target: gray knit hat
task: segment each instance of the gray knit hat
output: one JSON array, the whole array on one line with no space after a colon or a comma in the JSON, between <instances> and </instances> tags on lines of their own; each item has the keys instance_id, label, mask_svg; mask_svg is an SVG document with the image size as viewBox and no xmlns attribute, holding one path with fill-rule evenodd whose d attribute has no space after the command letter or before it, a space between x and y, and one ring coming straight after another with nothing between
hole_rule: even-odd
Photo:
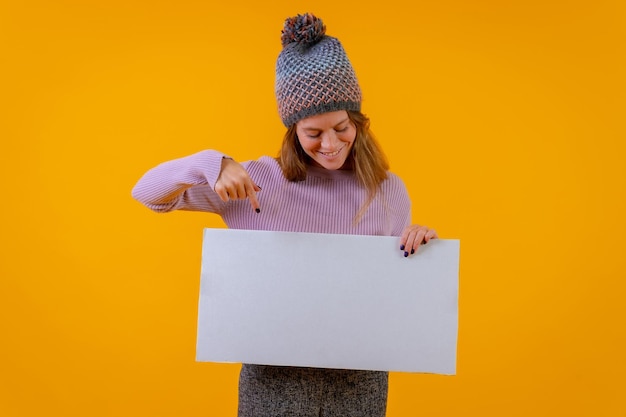
<instances>
[{"instance_id":1,"label":"gray knit hat","mask_svg":"<svg viewBox=\"0 0 626 417\"><path fill-rule=\"evenodd\" d=\"M275 89L279 114L284 125L289 127L301 119L321 113L340 110L360 111L362 98L360 88L351 64L341 44L338 39L325 35L326 28L321 19L309 13L286 19L281 37L283 48L277 59Z\"/></svg>"}]
</instances>

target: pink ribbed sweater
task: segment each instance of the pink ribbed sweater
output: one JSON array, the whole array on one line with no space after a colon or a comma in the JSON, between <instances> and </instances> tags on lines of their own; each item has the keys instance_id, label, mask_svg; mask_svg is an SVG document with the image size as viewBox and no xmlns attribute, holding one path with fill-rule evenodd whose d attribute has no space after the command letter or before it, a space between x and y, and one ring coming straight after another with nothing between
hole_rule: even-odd
<instances>
[{"instance_id":1,"label":"pink ribbed sweater","mask_svg":"<svg viewBox=\"0 0 626 417\"><path fill-rule=\"evenodd\" d=\"M138 181L132 192L133 197L154 211L165 212L180 209L212 212L221 215L228 227L240 229L370 235L400 236L405 227L411 223L411 206L405 186L398 176L391 173L381 185L380 191L360 221L356 225L354 219L366 197L366 190L358 184L356 177L352 171L334 171L309 166L306 180L299 182L291 182L285 179L276 159L265 156L255 160L242 163L255 183L263 189L257 193L261 211L256 213L247 200L223 202L212 189L219 175L223 154L217 151L205 150L189 156L163 163L150 170Z\"/></svg>"}]
</instances>

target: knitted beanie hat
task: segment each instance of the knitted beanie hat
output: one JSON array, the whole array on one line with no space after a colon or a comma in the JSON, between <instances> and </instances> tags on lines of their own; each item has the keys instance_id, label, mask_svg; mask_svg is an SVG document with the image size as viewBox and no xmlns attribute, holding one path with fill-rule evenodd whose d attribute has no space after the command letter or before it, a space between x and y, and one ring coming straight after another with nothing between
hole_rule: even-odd
<instances>
[{"instance_id":1,"label":"knitted beanie hat","mask_svg":"<svg viewBox=\"0 0 626 417\"><path fill-rule=\"evenodd\" d=\"M360 111L362 98L360 88L351 64L341 44L338 39L325 35L326 28L321 19L307 13L286 19L283 27L281 38L283 48L277 59L275 89L280 118L285 126L289 127L303 118L322 113L340 110Z\"/></svg>"}]
</instances>

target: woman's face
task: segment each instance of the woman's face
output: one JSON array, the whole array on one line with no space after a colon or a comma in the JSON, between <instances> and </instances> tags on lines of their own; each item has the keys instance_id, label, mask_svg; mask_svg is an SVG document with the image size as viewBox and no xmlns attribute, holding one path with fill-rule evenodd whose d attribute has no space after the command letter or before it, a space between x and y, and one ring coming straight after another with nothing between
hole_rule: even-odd
<instances>
[{"instance_id":1,"label":"woman's face","mask_svg":"<svg viewBox=\"0 0 626 417\"><path fill-rule=\"evenodd\" d=\"M305 152L312 160L317 165L326 169L333 170L341 169L344 165L349 155L356 136L356 128L345 110L331 112L315 115L298 121L296 125L296 131L299 142Z\"/></svg>"}]
</instances>

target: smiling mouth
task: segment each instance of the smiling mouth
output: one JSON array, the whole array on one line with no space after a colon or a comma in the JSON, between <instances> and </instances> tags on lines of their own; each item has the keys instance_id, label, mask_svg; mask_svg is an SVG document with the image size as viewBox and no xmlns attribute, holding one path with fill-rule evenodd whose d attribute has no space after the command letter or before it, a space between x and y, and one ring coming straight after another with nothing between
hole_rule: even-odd
<instances>
[{"instance_id":1,"label":"smiling mouth","mask_svg":"<svg viewBox=\"0 0 626 417\"><path fill-rule=\"evenodd\" d=\"M321 154L327 157L333 157L337 155L342 151L345 146L341 148L334 152L327 153L323 152L318 152Z\"/></svg>"}]
</instances>

